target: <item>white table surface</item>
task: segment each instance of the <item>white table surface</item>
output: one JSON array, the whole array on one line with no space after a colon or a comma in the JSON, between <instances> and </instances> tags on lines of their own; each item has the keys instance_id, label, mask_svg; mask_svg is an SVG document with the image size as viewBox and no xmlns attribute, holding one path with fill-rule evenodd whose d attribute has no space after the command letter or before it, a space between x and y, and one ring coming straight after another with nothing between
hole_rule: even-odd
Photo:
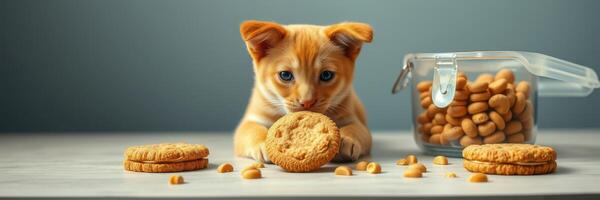
<instances>
[{"instance_id":1,"label":"white table surface","mask_svg":"<svg viewBox=\"0 0 600 200\"><path fill-rule=\"evenodd\" d=\"M449 166L436 166L431 164L432 157L421 154L408 132L374 132L374 147L371 159L382 164L383 173L376 175L355 171L355 175L350 177L335 176L332 172L336 164L329 164L320 171L311 173L288 173L273 165L268 165L262 170L264 178L256 180L242 180L237 170L252 163L249 159L233 157L231 133L105 133L39 134L0 134L0 198L25 197L98 197L103 198L116 197L120 198L129 197L141 198L148 197L234 198L245 197L265 198L270 197L329 197L336 198L355 197L444 198L452 197L457 199L491 197L529 198L533 197L560 198L564 197L600 199L600 130L541 130L538 136L538 143L554 147L558 153L558 170L555 174L530 176L489 176L490 182L482 184L468 183L465 179L470 173L463 169L461 159L451 157ZM144 173L124 171L122 165L123 151L127 146L154 143L181 141L205 144L210 148L209 169L180 173L186 180L185 184L172 186L167 183L171 173ZM409 179L401 177L405 166L396 166L394 161L407 154L417 154L419 159L430 170L420 179ZM224 162L233 162L236 172L220 174L215 171L217 165ZM446 171L453 171L459 175L454 179L443 178Z\"/></svg>"}]
</instances>

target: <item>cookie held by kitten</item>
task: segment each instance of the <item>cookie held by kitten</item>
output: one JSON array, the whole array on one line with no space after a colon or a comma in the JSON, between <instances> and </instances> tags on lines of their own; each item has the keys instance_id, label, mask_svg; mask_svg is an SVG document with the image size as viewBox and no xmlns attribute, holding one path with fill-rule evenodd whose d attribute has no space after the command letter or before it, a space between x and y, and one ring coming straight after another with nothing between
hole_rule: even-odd
<instances>
[{"instance_id":1,"label":"cookie held by kitten","mask_svg":"<svg viewBox=\"0 0 600 200\"><path fill-rule=\"evenodd\" d=\"M255 77L254 87L244 115L235 131L234 142L234 150L237 156L249 157L262 162L271 162L266 150L265 142L268 130L277 120L287 114L302 111L308 111L320 113L330 118L339 128L340 139L339 150L334 157L334 161L355 161L361 156L369 154L371 147L371 134L367 127L366 112L352 85L355 63L363 44L371 42L373 35L371 27L367 24L352 22L339 23L327 26L307 25L282 25L274 22L256 21L244 21L240 27L240 32L251 58Z\"/></svg>"},{"instance_id":2,"label":"cookie held by kitten","mask_svg":"<svg viewBox=\"0 0 600 200\"><path fill-rule=\"evenodd\" d=\"M267 153L272 162L286 170L292 172L307 172L316 170L333 159L335 155L339 150L340 136L338 128L334 122L327 117L319 113L304 111L287 114L275 122L275 124L269 129L266 141L266 147Z\"/></svg>"}]
</instances>

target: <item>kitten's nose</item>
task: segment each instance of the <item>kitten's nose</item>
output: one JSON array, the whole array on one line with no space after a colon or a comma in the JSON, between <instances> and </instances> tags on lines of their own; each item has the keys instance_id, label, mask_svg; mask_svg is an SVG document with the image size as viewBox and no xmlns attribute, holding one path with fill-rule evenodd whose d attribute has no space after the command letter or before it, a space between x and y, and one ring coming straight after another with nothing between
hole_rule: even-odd
<instances>
[{"instance_id":1,"label":"kitten's nose","mask_svg":"<svg viewBox=\"0 0 600 200\"><path fill-rule=\"evenodd\" d=\"M300 103L304 109L310 109L316 102L316 100L303 100L301 101L300 102Z\"/></svg>"}]
</instances>

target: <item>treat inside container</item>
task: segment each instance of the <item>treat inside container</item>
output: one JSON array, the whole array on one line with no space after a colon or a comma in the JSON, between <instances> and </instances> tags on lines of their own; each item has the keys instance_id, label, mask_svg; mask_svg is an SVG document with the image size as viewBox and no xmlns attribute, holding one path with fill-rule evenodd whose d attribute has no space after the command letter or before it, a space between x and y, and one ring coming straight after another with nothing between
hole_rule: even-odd
<instances>
[{"instance_id":1,"label":"treat inside container","mask_svg":"<svg viewBox=\"0 0 600 200\"><path fill-rule=\"evenodd\" d=\"M482 51L478 52L428 53L407 54L404 59L404 66L393 87L392 93L396 93L406 87L411 86L413 130L414 138L420 148L428 154L461 157L462 148L474 144L507 143L535 143L537 132L537 107L538 97L584 97L600 86L597 75L592 69L538 53L506 51Z\"/></svg>"}]
</instances>

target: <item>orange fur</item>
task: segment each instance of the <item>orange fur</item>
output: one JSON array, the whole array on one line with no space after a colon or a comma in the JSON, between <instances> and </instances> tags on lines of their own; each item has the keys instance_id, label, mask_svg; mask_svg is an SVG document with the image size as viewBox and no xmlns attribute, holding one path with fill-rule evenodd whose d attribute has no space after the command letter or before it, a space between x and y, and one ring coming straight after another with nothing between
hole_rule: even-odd
<instances>
[{"instance_id":1,"label":"orange fur","mask_svg":"<svg viewBox=\"0 0 600 200\"><path fill-rule=\"evenodd\" d=\"M250 157L265 162L269 161L264 150L264 142L268 128L279 118L287 113L305 110L322 113L333 119L340 128L342 139L342 145L336 159L338 161L351 161L369 153L371 148L371 136L367 127L366 114L362 104L354 91L352 84L355 60L359 54L362 44L372 40L372 31L369 25L361 23L346 22L327 26L303 25L281 25L273 22L247 21L241 24L240 31L242 38L246 43L248 52L252 58L255 77L255 84L245 114L235 132L234 143L236 155ZM291 71L295 79L287 82L280 79L278 74L282 71ZM319 79L321 73L326 70L334 72L334 78L330 81L323 81Z\"/></svg>"}]
</instances>

